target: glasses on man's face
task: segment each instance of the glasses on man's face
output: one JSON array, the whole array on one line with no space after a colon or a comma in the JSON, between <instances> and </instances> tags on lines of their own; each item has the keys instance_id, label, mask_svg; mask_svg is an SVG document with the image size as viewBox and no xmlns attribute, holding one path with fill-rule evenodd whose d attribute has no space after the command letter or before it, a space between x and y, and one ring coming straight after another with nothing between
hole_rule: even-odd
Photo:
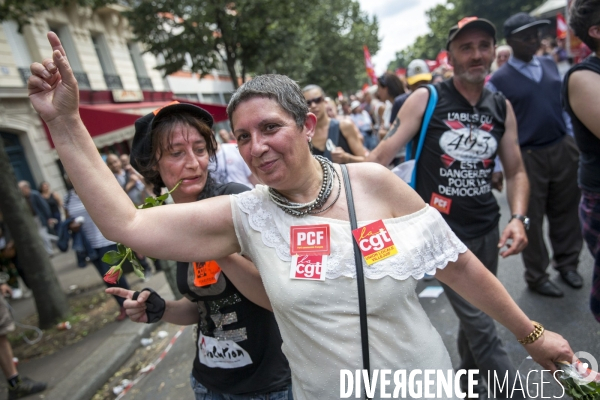
<instances>
[{"instance_id":1,"label":"glasses on man's face","mask_svg":"<svg viewBox=\"0 0 600 400\"><path fill-rule=\"evenodd\" d=\"M312 99L307 99L306 102L309 107L310 107L313 102L316 105L320 104L324 99L323 96L320 96Z\"/></svg>"}]
</instances>

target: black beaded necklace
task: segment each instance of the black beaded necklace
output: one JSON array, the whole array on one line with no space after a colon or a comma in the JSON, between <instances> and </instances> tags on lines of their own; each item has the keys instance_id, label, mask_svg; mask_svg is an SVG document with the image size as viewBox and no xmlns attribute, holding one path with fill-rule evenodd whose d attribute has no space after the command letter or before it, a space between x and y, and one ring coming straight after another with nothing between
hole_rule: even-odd
<instances>
[{"instance_id":1,"label":"black beaded necklace","mask_svg":"<svg viewBox=\"0 0 600 400\"><path fill-rule=\"evenodd\" d=\"M341 182L332 162L324 157L316 155L315 157L319 162L323 171L323 181L319 192L315 200L307 203L297 203L291 202L275 189L269 187L269 194L272 201L285 212L296 217L301 217L310 214L318 214L324 212L333 206L340 196L341 190ZM330 197L333 187L335 178L337 178L338 186L337 194L334 200L326 207L322 208Z\"/></svg>"}]
</instances>

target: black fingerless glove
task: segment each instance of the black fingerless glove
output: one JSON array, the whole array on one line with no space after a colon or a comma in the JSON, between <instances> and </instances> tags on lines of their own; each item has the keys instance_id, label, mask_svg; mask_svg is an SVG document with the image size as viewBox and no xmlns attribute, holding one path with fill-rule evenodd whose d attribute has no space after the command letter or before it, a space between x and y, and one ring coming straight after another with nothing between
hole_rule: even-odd
<instances>
[{"instance_id":1,"label":"black fingerless glove","mask_svg":"<svg viewBox=\"0 0 600 400\"><path fill-rule=\"evenodd\" d=\"M157 292L150 288L145 288L141 291L149 291L150 294L146 301L146 309L147 323L152 323L159 322L162 318L166 308L166 302ZM136 301L140 293L141 292L135 291L131 299Z\"/></svg>"}]
</instances>

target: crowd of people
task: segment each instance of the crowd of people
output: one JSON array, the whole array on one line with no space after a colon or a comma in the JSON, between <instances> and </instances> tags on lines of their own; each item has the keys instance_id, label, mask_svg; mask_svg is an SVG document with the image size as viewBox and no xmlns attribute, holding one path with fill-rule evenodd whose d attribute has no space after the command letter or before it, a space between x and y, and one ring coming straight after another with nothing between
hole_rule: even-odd
<instances>
[{"instance_id":1,"label":"crowd of people","mask_svg":"<svg viewBox=\"0 0 600 400\"><path fill-rule=\"evenodd\" d=\"M62 225L70 235L81 232L96 258L89 256L101 275L109 269L100 257L118 242L133 248L142 262L145 255L177 261L177 285L184 298L167 302L150 288L134 293L123 278L106 290L120 303L119 321L127 317L141 323L165 322L198 326L190 381L196 399L321 399L338 397L340 369L453 369L446 347L413 293L418 279L437 277L460 322L457 343L461 360L456 369L479 370L478 397L486 398L485 378L490 371L514 381L517 371L496 331L495 320L506 327L544 369L556 371L555 361L574 361L568 341L525 316L496 277L499 258L522 254L527 287L539 296L563 297L563 291L551 281L548 268L551 264L565 284L579 290L587 279L577 272L584 239L595 259L590 307L600 323L600 130L594 98L600 87L600 0L574 0L569 23L577 35L596 53L567 72L559 68L564 59L560 41L552 51L543 43L539 29L549 23L520 12L506 20L502 28L507 44L498 47L496 27L485 18L465 17L449 30L446 47L449 67L431 72L425 60L412 60L402 78L388 71L374 85L344 99L332 99L316 83L301 88L287 76L259 75L242 85L231 97L227 110L232 131L213 132L213 117L197 105L173 103L138 119L130 155L101 157L78 115L77 84L58 36L48 33L53 57L32 65L28 86L32 105L48 125L59 155L74 187L62 200L44 183L37 192L21 181L20 187L42 232ZM355 243L357 225L389 247L395 246L392 255L373 261L369 253ZM136 209L145 196L174 189L170 205L149 210ZM499 208L493 189L502 191L505 184L511 215L509 223L501 227ZM32 393L44 387L3 369L13 393L29 384ZM323 232L324 246L303 244L301 232ZM411 169L410 187L394 174L396 164ZM548 220L551 253L544 242L543 218ZM516 397L507 386L500 389L499 398ZM461 390L467 391L467 379L460 379ZM3 350L0 328L0 362Z\"/></svg>"}]
</instances>

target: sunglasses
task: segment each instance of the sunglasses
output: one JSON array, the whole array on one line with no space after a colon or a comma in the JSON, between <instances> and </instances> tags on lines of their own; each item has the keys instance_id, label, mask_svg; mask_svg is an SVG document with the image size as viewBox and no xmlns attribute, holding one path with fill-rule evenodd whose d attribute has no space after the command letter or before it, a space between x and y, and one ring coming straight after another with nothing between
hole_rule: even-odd
<instances>
[{"instance_id":1,"label":"sunglasses","mask_svg":"<svg viewBox=\"0 0 600 400\"><path fill-rule=\"evenodd\" d=\"M316 104L317 105L321 103L324 99L324 98L325 97L321 96L316 98L306 100L307 105L310 107L312 103Z\"/></svg>"}]
</instances>

